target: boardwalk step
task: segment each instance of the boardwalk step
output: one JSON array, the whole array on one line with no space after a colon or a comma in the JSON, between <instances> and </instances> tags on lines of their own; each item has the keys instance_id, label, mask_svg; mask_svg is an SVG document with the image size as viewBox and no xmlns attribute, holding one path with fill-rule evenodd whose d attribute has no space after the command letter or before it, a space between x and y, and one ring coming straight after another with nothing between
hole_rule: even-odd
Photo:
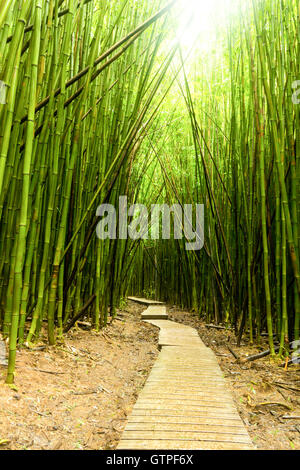
<instances>
[{"instance_id":1,"label":"boardwalk step","mask_svg":"<svg viewBox=\"0 0 300 470\"><path fill-rule=\"evenodd\" d=\"M141 314L142 320L168 320L168 315L166 312L166 307L164 306L150 306Z\"/></svg>"}]
</instances>

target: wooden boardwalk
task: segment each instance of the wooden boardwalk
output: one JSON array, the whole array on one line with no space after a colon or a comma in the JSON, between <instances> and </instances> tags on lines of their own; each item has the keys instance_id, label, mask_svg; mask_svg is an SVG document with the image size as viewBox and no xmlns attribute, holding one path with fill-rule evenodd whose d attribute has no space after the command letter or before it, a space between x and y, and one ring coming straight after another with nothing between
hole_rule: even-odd
<instances>
[{"instance_id":1,"label":"wooden boardwalk","mask_svg":"<svg viewBox=\"0 0 300 470\"><path fill-rule=\"evenodd\" d=\"M146 321L160 328L159 343L161 350L160 354L136 403L130 416L117 448L135 450L147 449L168 450L249 450L254 448L244 425L237 411L230 393L227 389L223 375L213 352L204 345L195 329L162 318L167 317L165 306L156 306L154 311L152 306L147 309L153 319ZM156 311L158 319L153 318Z\"/></svg>"}]
</instances>

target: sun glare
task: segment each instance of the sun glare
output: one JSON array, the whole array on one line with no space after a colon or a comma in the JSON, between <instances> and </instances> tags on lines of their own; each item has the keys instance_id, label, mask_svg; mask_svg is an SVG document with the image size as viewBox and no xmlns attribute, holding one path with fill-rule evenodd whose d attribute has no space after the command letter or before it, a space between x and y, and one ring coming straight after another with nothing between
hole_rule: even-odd
<instances>
[{"instance_id":1,"label":"sun glare","mask_svg":"<svg viewBox=\"0 0 300 470\"><path fill-rule=\"evenodd\" d=\"M209 44L214 36L214 33L218 27L225 24L230 13L236 9L237 4L237 0L179 0L178 4L179 18L178 39L183 47L191 48L195 43L202 48L208 48Z\"/></svg>"}]
</instances>

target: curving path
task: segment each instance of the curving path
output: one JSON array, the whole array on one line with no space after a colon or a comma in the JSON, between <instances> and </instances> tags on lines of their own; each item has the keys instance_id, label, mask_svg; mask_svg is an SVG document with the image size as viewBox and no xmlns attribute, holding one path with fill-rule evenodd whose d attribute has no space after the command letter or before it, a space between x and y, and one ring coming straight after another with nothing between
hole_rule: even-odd
<instances>
[{"instance_id":1,"label":"curving path","mask_svg":"<svg viewBox=\"0 0 300 470\"><path fill-rule=\"evenodd\" d=\"M160 328L159 343L161 350L160 354L136 403L128 420L117 449L145 450L190 450L249 450L254 448L246 429L237 411L230 393L227 388L224 377L213 352L204 345L195 329L168 320L166 307L156 302L152 305L150 300L134 299L149 306L142 316L144 320Z\"/></svg>"}]
</instances>

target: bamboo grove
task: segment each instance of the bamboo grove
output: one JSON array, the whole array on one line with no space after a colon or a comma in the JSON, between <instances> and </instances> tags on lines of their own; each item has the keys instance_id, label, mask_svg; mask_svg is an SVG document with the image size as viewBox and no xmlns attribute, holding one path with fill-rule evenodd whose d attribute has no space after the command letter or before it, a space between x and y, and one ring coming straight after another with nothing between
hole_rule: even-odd
<instances>
[{"instance_id":1,"label":"bamboo grove","mask_svg":"<svg viewBox=\"0 0 300 470\"><path fill-rule=\"evenodd\" d=\"M187 252L182 241L146 241L139 249L131 291L153 296L195 311L203 319L234 326L239 344L244 333L248 333L251 342L260 341L262 331L267 331L272 353L289 354L289 342L299 339L300 306L299 300L299 204L300 106L293 97L296 82L300 75L299 51L300 40L299 5L297 1L253 0L241 3L239 12L217 38L215 47L209 54L197 53L192 66L178 83L177 99L170 100L161 112L161 126L167 126L167 130L152 142L151 149L156 158L148 173L148 179L155 173L158 186L162 179L166 188L159 199L182 204L196 202L205 204L205 245L201 252ZM181 112L185 105L187 116L184 122ZM280 342L279 350L274 347L274 342ZM150 142L146 142L145 155ZM142 194L141 201L147 196Z\"/></svg>"},{"instance_id":2,"label":"bamboo grove","mask_svg":"<svg viewBox=\"0 0 300 470\"><path fill-rule=\"evenodd\" d=\"M126 268L125 246L121 244L101 244L95 236L96 208L100 202L109 201L113 203L118 193L125 193L130 175L130 165L156 112L157 103L152 103L174 53L174 49L160 51L165 34L164 26L172 3L156 1L149 2L90 0L2 0L0 6L0 78L6 89L5 102L0 105L0 205L0 310L3 338L9 337L9 361L7 383L13 382L17 343L29 346L39 338L44 322L47 326L49 344L53 345L84 311L92 310L93 325L97 329L106 324L109 306L112 317L123 292L121 274ZM159 65L154 61L157 54L161 54Z\"/></svg>"},{"instance_id":3,"label":"bamboo grove","mask_svg":"<svg viewBox=\"0 0 300 470\"><path fill-rule=\"evenodd\" d=\"M176 1L150 0L0 0L0 98L6 96L0 107L0 320L2 337L9 341L8 384L13 382L17 347L31 347L46 331L49 344L54 345L84 315L88 315L96 331L105 326L109 315L114 317L121 301L129 294L152 296L194 311L201 318L234 326L239 342L244 333L250 335L250 342L259 341L263 331L268 331L271 351L275 353L274 340L280 341L279 355L288 354L288 342L299 338L300 305L299 248L299 156L300 148L299 105L295 105L293 83L300 79L299 60L299 6L297 0L237 0L241 9L218 31L215 48L206 53L194 46L187 54L176 40ZM98 240L96 236L96 209L102 202L117 206L120 195L127 195L129 200L150 206L156 203L203 203L205 207L205 244L201 251L187 252L183 240Z\"/></svg>"}]
</instances>

